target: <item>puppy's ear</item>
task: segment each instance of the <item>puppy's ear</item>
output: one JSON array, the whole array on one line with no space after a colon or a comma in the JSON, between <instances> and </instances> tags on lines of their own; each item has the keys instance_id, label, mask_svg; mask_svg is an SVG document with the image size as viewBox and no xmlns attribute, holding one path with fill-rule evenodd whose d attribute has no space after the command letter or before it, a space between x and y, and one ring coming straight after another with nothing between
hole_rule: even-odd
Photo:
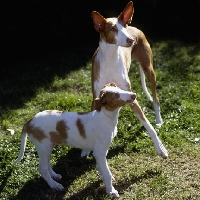
<instances>
[{"instance_id":1,"label":"puppy's ear","mask_svg":"<svg viewBox=\"0 0 200 200\"><path fill-rule=\"evenodd\" d=\"M106 19L96 11L93 11L91 15L92 17L93 22L95 30L100 33L104 31L106 22Z\"/></svg>"},{"instance_id":2,"label":"puppy's ear","mask_svg":"<svg viewBox=\"0 0 200 200\"><path fill-rule=\"evenodd\" d=\"M120 14L118 17L118 18L125 27L126 25L131 23L133 14L134 12L133 2L131 0Z\"/></svg>"},{"instance_id":3,"label":"puppy's ear","mask_svg":"<svg viewBox=\"0 0 200 200\"><path fill-rule=\"evenodd\" d=\"M95 106L94 104L95 110L100 111L101 109L101 99L100 98L96 98L94 102Z\"/></svg>"},{"instance_id":4,"label":"puppy's ear","mask_svg":"<svg viewBox=\"0 0 200 200\"><path fill-rule=\"evenodd\" d=\"M103 105L107 104L106 96L104 92L103 95L102 93L100 100L101 98L101 104Z\"/></svg>"},{"instance_id":5,"label":"puppy's ear","mask_svg":"<svg viewBox=\"0 0 200 200\"><path fill-rule=\"evenodd\" d=\"M103 91L100 95L100 97L95 99L95 107L94 105L95 109L95 110L100 111L102 106L102 105L106 105L107 103L106 96L104 92Z\"/></svg>"}]
</instances>

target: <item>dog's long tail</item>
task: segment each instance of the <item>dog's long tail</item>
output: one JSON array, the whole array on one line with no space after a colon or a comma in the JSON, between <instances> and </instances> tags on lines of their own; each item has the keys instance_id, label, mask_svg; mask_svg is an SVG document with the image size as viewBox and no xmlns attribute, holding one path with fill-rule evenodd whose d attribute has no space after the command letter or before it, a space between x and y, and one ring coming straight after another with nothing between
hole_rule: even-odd
<instances>
[{"instance_id":1,"label":"dog's long tail","mask_svg":"<svg viewBox=\"0 0 200 200\"><path fill-rule=\"evenodd\" d=\"M26 146L27 139L27 135L26 131L23 131L26 129L23 129L21 135L21 139L20 152L18 156L18 157L13 164L14 165L18 163L20 161L24 154Z\"/></svg>"},{"instance_id":2,"label":"dog's long tail","mask_svg":"<svg viewBox=\"0 0 200 200\"><path fill-rule=\"evenodd\" d=\"M153 101L152 97L148 91L147 87L146 86L145 76L143 70L141 66L139 66L140 72L141 81L143 90L147 98L152 102L153 102Z\"/></svg>"}]
</instances>

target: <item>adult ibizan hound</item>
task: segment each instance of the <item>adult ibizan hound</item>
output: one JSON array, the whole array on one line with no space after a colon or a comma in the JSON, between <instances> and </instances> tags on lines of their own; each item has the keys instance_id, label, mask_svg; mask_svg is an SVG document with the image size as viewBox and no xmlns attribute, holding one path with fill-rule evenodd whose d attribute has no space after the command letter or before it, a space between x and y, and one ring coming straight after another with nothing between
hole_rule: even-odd
<instances>
[{"instance_id":1,"label":"adult ibizan hound","mask_svg":"<svg viewBox=\"0 0 200 200\"><path fill-rule=\"evenodd\" d=\"M152 98L148 91L146 87L145 74L147 78L152 92L154 109L156 116L156 123L159 127L162 123L162 117L161 119L159 100L156 93L156 77L153 69L152 60L152 52L149 44L143 32L138 29L127 25L131 23L134 10L132 1L130 1L118 17L109 18L105 18L97 12L95 11L92 12L92 18L95 30L100 33L100 39L98 48L95 52L93 56L92 63L92 84L93 100L92 109L95 109L94 101L103 85L110 82L114 82L121 88L125 90L131 91L131 87L129 78L128 74L132 59L135 59L139 64L141 78L143 90L146 95L152 102ZM155 130L148 120L145 116L140 106L136 100L130 107L144 126L150 135L153 141L158 154L164 158L168 157L167 151L159 139ZM90 152L83 150L81 156L89 155Z\"/></svg>"},{"instance_id":2,"label":"adult ibizan hound","mask_svg":"<svg viewBox=\"0 0 200 200\"><path fill-rule=\"evenodd\" d=\"M58 190L64 190L63 186L54 180L63 178L60 174L56 174L51 167L49 162L53 147L59 144L73 146L71 147L86 149L92 151L96 160L97 168L105 184L107 193L112 196L117 197L119 196L118 191L113 187L112 182L113 177L108 167L106 156L110 145L117 132L118 117L121 106L128 104L132 104L136 98L136 94L130 91L124 91L117 87L113 82L105 86L100 92L99 98L95 98L96 110L84 113L70 112L63 112L55 110L46 110L37 114L24 125L21 135L21 144L20 153L17 159L14 163L15 164L20 161L24 153L26 145L27 136L29 136L30 140L35 144L39 158L39 172L51 188Z\"/></svg>"}]
</instances>

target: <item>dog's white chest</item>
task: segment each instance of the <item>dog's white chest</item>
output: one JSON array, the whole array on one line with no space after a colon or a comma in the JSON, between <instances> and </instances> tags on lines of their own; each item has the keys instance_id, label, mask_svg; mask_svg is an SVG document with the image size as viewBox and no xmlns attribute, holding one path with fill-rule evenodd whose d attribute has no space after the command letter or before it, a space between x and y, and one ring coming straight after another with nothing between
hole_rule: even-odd
<instances>
[{"instance_id":1,"label":"dog's white chest","mask_svg":"<svg viewBox=\"0 0 200 200\"><path fill-rule=\"evenodd\" d=\"M126 86L128 86L130 82L129 81L128 72L131 62L130 55L127 55L131 52L127 51L128 49L124 52L124 48L120 47L122 48L118 48L118 52L117 55L115 51L115 53L108 56L103 55L101 51L100 50L97 54L94 62L100 63L99 74L99 78L94 83L94 87L96 92L96 96L98 95L102 87L106 84L110 82L115 82L121 88L125 90L129 90L129 87Z\"/></svg>"}]
</instances>

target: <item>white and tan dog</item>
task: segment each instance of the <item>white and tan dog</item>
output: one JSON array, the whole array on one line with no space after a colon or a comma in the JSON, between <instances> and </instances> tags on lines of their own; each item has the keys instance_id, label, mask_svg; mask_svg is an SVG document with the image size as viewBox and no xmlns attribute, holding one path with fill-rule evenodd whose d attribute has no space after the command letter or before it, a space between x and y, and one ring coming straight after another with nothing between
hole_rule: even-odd
<instances>
[{"instance_id":1,"label":"white and tan dog","mask_svg":"<svg viewBox=\"0 0 200 200\"><path fill-rule=\"evenodd\" d=\"M143 32L134 27L128 26L128 25L132 20L134 10L132 1L130 1L125 8L118 17L110 18L105 18L97 12L95 11L92 12L92 18L94 25L95 30L100 33L100 37L99 46L93 56L92 63L92 85L93 101L92 108L94 111L95 107L94 101L102 87L104 85L110 82L114 82L122 89L127 91L131 91L131 87L129 78L128 74L132 59L135 59L139 64L140 72L142 83L143 90L146 95L152 102L152 98L148 91L146 87L145 74L149 82L152 93L153 99L153 103L156 116L156 125L161 126L162 122L162 118L161 118L159 101L156 92L156 77L153 69L152 60L152 52L149 44ZM159 139L155 130L148 120L145 116L140 106L136 100L134 103L130 105L132 110L144 126L150 135L153 141L158 154L164 158L168 158L168 154L165 148ZM89 155L90 152L83 150L81 156Z\"/></svg>"},{"instance_id":2,"label":"white and tan dog","mask_svg":"<svg viewBox=\"0 0 200 200\"><path fill-rule=\"evenodd\" d=\"M20 161L24 153L26 145L27 136L29 136L30 140L35 144L39 158L39 171L50 187L54 189L60 190L64 189L62 185L55 181L57 179L62 179L61 175L54 172L50 165L50 157L54 146L61 144L92 151L97 163L97 167L104 182L106 187L106 192L110 195L116 197L120 196L114 188L112 184L112 175L108 167L106 156L110 145L117 132L117 126L120 107L126 104L132 104L136 98L136 94L132 92L122 90L113 83L110 83L101 90L99 97L95 99L95 102L97 110L90 112L83 113L71 112L63 112L55 110L46 110L37 114L24 125L21 135L21 146L19 155L17 159L14 163L15 164Z\"/></svg>"}]
</instances>

